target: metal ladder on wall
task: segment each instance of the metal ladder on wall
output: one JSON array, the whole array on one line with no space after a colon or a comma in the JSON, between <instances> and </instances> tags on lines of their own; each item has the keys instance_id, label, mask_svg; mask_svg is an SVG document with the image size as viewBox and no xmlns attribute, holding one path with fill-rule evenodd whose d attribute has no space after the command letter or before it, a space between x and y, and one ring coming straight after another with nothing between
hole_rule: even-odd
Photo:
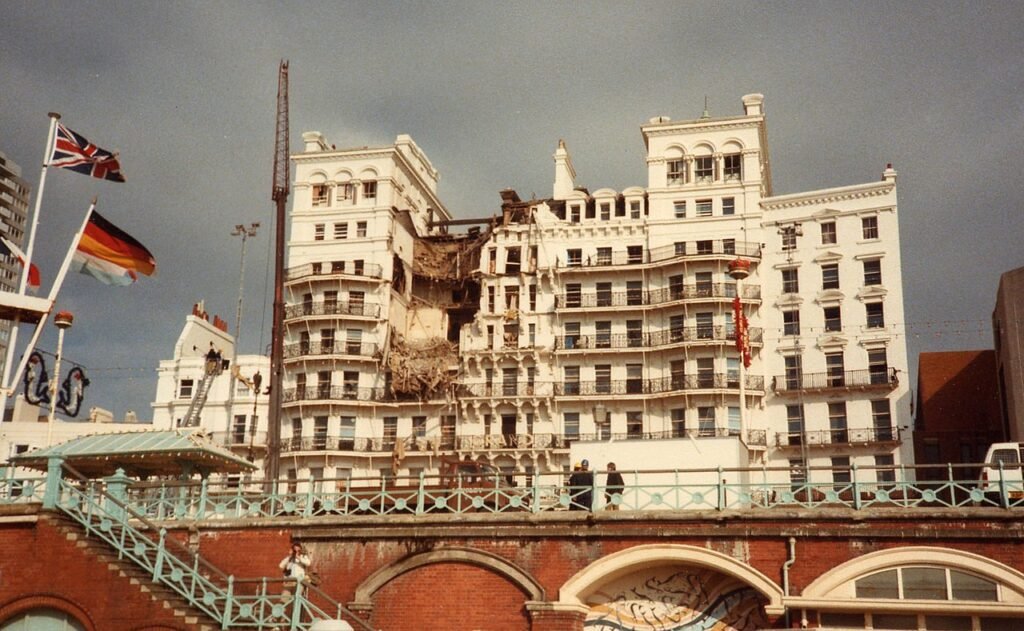
<instances>
[{"instance_id":1,"label":"metal ladder on wall","mask_svg":"<svg viewBox=\"0 0 1024 631\"><path fill-rule=\"evenodd\" d=\"M222 368L220 361L213 363L213 360L208 360L205 373L203 379L201 380L185 417L181 424L184 427L195 427L199 425L200 416L208 396L210 388L215 377L221 374Z\"/></svg>"},{"instance_id":2,"label":"metal ladder on wall","mask_svg":"<svg viewBox=\"0 0 1024 631\"><path fill-rule=\"evenodd\" d=\"M97 537L115 549L119 559L127 559L143 569L155 583L165 586L180 596L190 605L218 623L221 629L237 628L307 630L316 622L322 620L342 620L367 631L374 629L342 605L315 587L277 578L241 579L223 572L167 534L167 530L154 524L117 497L112 483L87 479L67 464L61 467L73 477L69 480L56 471L48 474L59 476L53 505L84 528L87 535Z\"/></svg>"}]
</instances>

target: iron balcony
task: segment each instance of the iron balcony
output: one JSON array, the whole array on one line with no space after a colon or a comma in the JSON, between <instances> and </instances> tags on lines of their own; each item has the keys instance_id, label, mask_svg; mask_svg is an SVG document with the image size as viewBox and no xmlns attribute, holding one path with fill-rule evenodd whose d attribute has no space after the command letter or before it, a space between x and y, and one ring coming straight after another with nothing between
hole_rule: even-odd
<instances>
[{"instance_id":1,"label":"iron balcony","mask_svg":"<svg viewBox=\"0 0 1024 631\"><path fill-rule=\"evenodd\" d=\"M735 342L735 326L709 325L708 326L682 327L658 331L584 335L565 335L556 337L554 348L561 351L638 348L651 348L684 343ZM751 344L759 344L762 340L762 328L751 327L748 331Z\"/></svg>"},{"instance_id":2,"label":"iron balcony","mask_svg":"<svg viewBox=\"0 0 1024 631\"><path fill-rule=\"evenodd\" d=\"M776 446L781 448L806 446L813 447L845 446L868 445L874 446L901 442L898 429L894 425L885 427L837 429L833 430L818 430L790 433L776 433Z\"/></svg>"},{"instance_id":3,"label":"iron balcony","mask_svg":"<svg viewBox=\"0 0 1024 631\"><path fill-rule=\"evenodd\" d=\"M315 302L307 302L285 306L285 319L292 319L311 316L331 316L335 315L350 316L357 316L375 318L379 317L380 311L380 304L357 301L319 301Z\"/></svg>"},{"instance_id":4,"label":"iron balcony","mask_svg":"<svg viewBox=\"0 0 1024 631\"><path fill-rule=\"evenodd\" d=\"M642 307L660 305L684 300L701 301L718 301L731 300L737 296L736 283L698 283L651 289L638 289L621 291L566 293L555 296L555 309L594 308L608 308L638 306ZM742 300L756 301L761 299L760 286L752 284L743 284L740 291Z\"/></svg>"},{"instance_id":5,"label":"iron balcony","mask_svg":"<svg viewBox=\"0 0 1024 631\"><path fill-rule=\"evenodd\" d=\"M791 395L801 393L815 393L863 390L889 391L896 388L899 383L896 368L886 368L882 370L831 371L824 373L807 373L777 376L773 378L773 390L780 395Z\"/></svg>"}]
</instances>

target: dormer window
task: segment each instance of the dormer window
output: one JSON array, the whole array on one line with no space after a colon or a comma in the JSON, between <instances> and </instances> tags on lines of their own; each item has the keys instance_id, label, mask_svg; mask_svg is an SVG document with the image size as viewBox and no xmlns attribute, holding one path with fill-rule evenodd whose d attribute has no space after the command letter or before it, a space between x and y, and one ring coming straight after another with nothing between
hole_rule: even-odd
<instances>
[{"instance_id":1,"label":"dormer window","mask_svg":"<svg viewBox=\"0 0 1024 631\"><path fill-rule=\"evenodd\" d=\"M723 156L723 163L724 179L727 181L740 181L742 178L742 155L737 153L735 154L727 154Z\"/></svg>"},{"instance_id":2,"label":"dormer window","mask_svg":"<svg viewBox=\"0 0 1024 631\"><path fill-rule=\"evenodd\" d=\"M694 164L694 173L696 183L711 183L713 179L714 169L714 160L712 156L695 157Z\"/></svg>"},{"instance_id":3,"label":"dormer window","mask_svg":"<svg viewBox=\"0 0 1024 631\"><path fill-rule=\"evenodd\" d=\"M670 186L676 186L685 184L685 161L681 159L668 161L667 178L667 184Z\"/></svg>"}]
</instances>

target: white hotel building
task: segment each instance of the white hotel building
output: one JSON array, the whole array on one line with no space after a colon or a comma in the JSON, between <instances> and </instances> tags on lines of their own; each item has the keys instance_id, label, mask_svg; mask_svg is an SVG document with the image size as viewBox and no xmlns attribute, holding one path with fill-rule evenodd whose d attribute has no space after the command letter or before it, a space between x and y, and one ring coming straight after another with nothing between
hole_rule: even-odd
<instances>
[{"instance_id":1,"label":"white hotel building","mask_svg":"<svg viewBox=\"0 0 1024 631\"><path fill-rule=\"evenodd\" d=\"M742 115L681 121L660 117L641 127L648 165L647 186L589 191L577 188L569 151L559 142L552 195L545 199L521 200L514 191L503 191L501 213L467 234L447 234L448 212L436 194L438 173L411 137L399 136L393 146L336 150L317 131L304 134L304 152L297 154L285 291L285 371L282 415L282 475L295 479L389 475L397 452L400 475L437 470L440 456L471 457L514 472L563 472L575 458L589 457L596 469L615 459L620 468L777 467L775 481L800 480L805 462L842 481L856 464L864 481L887 480L893 470L871 469L910 461L910 403L905 340L895 171L887 167L878 182L784 195L773 194L762 95L745 95ZM733 300L738 290L749 325L751 366L742 367L736 344ZM728 266L736 258L748 260L751 272L738 289Z\"/></svg>"}]
</instances>

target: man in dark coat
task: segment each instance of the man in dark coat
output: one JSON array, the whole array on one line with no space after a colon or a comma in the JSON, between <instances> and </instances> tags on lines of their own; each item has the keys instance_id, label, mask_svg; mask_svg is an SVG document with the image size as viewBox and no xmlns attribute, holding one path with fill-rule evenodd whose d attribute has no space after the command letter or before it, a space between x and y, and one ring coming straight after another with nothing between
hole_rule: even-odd
<instances>
[{"instance_id":1,"label":"man in dark coat","mask_svg":"<svg viewBox=\"0 0 1024 631\"><path fill-rule=\"evenodd\" d=\"M583 460L580 464L579 468L574 471L569 480L570 494L572 498L570 505L570 510L592 510L592 495L594 480L594 476L593 472L589 470L589 464L588 460Z\"/></svg>"}]
</instances>

